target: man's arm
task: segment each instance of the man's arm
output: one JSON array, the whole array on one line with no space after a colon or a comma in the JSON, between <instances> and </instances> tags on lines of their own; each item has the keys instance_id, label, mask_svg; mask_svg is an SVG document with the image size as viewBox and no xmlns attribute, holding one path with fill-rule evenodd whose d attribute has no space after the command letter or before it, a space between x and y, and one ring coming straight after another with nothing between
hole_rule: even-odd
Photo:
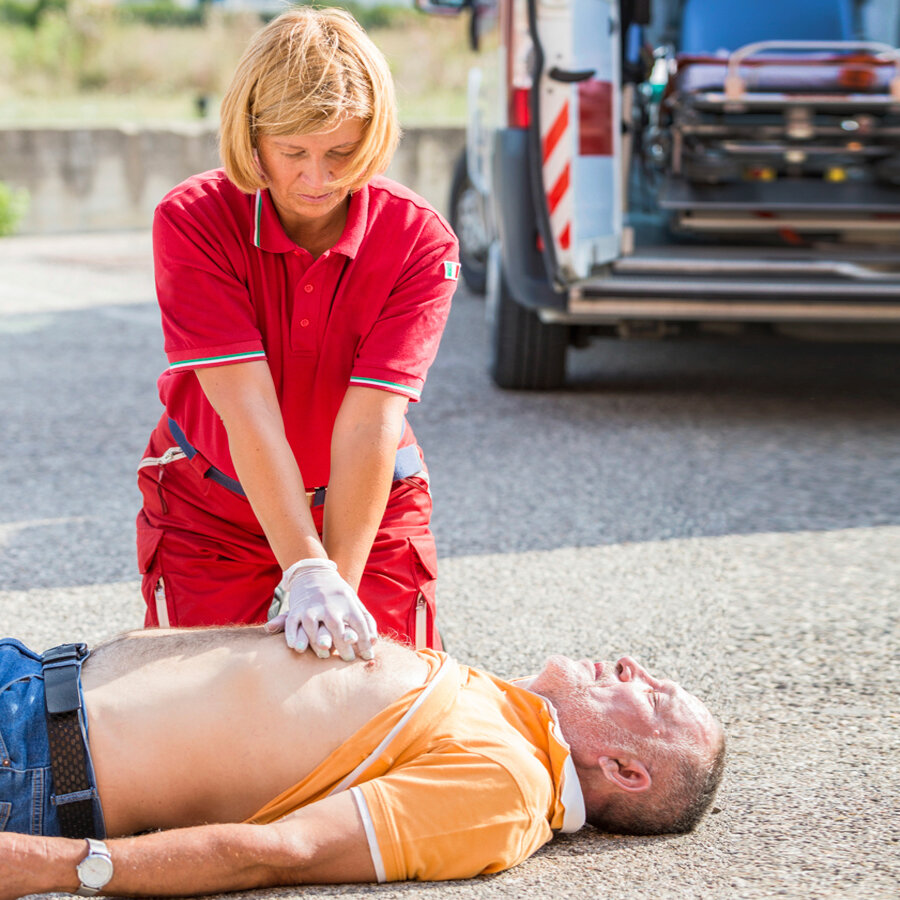
<instances>
[{"instance_id":1,"label":"man's arm","mask_svg":"<svg viewBox=\"0 0 900 900\"><path fill-rule=\"evenodd\" d=\"M362 822L350 791L316 802L277 822L267 825L223 824L172 830L108 841L115 873L103 893L124 896L174 896L197 895L281 885L375 881L375 873ZM0 900L15 900L28 894L61 891L75 892L79 885L75 867L87 853L86 841L0 833Z\"/></svg>"}]
</instances>

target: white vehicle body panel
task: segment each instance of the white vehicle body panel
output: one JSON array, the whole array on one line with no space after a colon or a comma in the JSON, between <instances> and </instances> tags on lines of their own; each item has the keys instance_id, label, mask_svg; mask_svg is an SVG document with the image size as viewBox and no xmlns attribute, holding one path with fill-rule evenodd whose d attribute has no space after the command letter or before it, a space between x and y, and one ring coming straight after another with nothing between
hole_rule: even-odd
<instances>
[{"instance_id":1,"label":"white vehicle body panel","mask_svg":"<svg viewBox=\"0 0 900 900\"><path fill-rule=\"evenodd\" d=\"M537 0L536 14L538 38L545 54L539 90L540 128L542 178L559 274L569 281L588 277L594 268L620 256L623 221L620 168L621 154L618 5L616 0ZM552 75L556 69L569 73L591 73L587 79L567 83Z\"/></svg>"}]
</instances>

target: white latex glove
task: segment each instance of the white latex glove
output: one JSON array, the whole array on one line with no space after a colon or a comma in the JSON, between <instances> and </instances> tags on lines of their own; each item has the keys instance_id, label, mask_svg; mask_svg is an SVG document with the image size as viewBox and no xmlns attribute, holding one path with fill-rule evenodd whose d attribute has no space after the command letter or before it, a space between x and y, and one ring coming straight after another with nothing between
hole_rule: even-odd
<instances>
[{"instance_id":1,"label":"white latex glove","mask_svg":"<svg viewBox=\"0 0 900 900\"><path fill-rule=\"evenodd\" d=\"M355 659L355 649L364 660L374 658L372 644L377 638L376 624L353 589L338 573L336 563L326 559L300 560L285 571L284 583L288 596L288 611L273 618L265 626L272 634L284 630L287 645L301 653L309 647L321 658L329 657L333 645L343 660L350 661Z\"/></svg>"}]
</instances>

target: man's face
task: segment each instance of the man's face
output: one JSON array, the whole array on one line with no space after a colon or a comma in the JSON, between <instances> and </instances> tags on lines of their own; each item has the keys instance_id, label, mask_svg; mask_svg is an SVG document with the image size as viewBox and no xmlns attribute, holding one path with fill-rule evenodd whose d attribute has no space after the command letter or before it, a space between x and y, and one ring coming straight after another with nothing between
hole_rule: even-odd
<instances>
[{"instance_id":1,"label":"man's face","mask_svg":"<svg viewBox=\"0 0 900 900\"><path fill-rule=\"evenodd\" d=\"M637 748L651 748L651 752L662 752L683 743L700 748L712 748L718 736L718 729L711 715L701 701L670 680L655 679L631 657L623 657L616 662L575 661L563 656L552 656L529 685L529 689L551 700L557 711L562 729L571 746L574 762L586 765L593 765L598 754L613 751L637 752Z\"/></svg>"}]
</instances>

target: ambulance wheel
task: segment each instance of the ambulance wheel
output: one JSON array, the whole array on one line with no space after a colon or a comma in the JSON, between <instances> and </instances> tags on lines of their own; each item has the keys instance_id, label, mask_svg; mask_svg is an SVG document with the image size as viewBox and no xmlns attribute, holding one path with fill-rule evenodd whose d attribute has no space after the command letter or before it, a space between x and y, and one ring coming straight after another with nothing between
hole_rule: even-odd
<instances>
[{"instance_id":1,"label":"ambulance wheel","mask_svg":"<svg viewBox=\"0 0 900 900\"><path fill-rule=\"evenodd\" d=\"M485 295L487 274L487 259L489 243L488 231L484 216L483 199L478 190L469 178L465 151L457 158L450 189L449 221L459 240L462 277L470 291L478 295Z\"/></svg>"},{"instance_id":2,"label":"ambulance wheel","mask_svg":"<svg viewBox=\"0 0 900 900\"><path fill-rule=\"evenodd\" d=\"M489 255L487 294L487 311L490 328L491 354L491 377L500 388L528 390L552 390L564 387L569 330L567 326L543 323L535 311L518 303L509 290L500 260L499 246L494 245Z\"/></svg>"}]
</instances>

